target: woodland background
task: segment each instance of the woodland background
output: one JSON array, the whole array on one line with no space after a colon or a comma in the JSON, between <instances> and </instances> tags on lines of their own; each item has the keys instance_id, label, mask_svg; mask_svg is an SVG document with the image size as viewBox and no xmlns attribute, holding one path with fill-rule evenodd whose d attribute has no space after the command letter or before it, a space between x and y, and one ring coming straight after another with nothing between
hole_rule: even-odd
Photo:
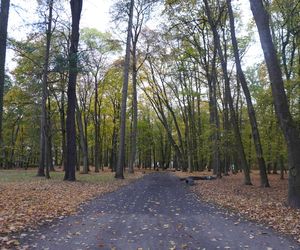
<instances>
[{"instance_id":1,"label":"woodland background","mask_svg":"<svg viewBox=\"0 0 300 250\"><path fill-rule=\"evenodd\" d=\"M238 1L223 0L183 1L171 0L167 1L147 0L115 1L111 9L112 24L116 27L112 33L104 33L92 28L79 29L82 1L71 1L71 9L64 1L48 0L37 1L36 17L38 21L27 26L25 38L19 39L11 35L11 31L7 29L8 11L23 9L7 0L1 0L0 25L0 154L1 174L16 186L24 181L20 179L12 180L12 169L27 169L31 176L36 175L63 179L61 170L65 170L65 180L75 181L75 169L88 176L98 176L99 185L108 172L116 172L115 178L124 178L124 169L130 173L140 169L182 170L189 173L207 170L217 177L217 181L202 185L198 192L207 200L247 213L252 210L250 217L265 222L273 217L261 212L273 206L277 218L284 218L282 224L283 231L298 235L298 229L293 230L287 226L300 220L298 211L286 207L284 202L293 207L300 207L300 135L300 94L299 90L300 68L300 3L296 0L250 0L254 20L245 17ZM256 58L256 64L243 59L252 43L262 44L264 59ZM14 51L14 68L5 69L5 53L8 48ZM9 222L16 222L18 217L7 214L5 234L19 228ZM58 183L56 188L81 188L82 182L77 183ZM161 23L153 30L146 24L159 16ZM32 186L46 185L45 191L55 183L48 180L42 184L40 180ZM75 205L100 193L96 191L79 200ZM19 188L12 188L3 181L3 188L8 193ZM103 193L114 189L120 184L103 189ZM258 197L253 184L261 186ZM225 197L236 198L236 202L231 204ZM289 181L284 181L285 173L289 174ZM260 42L256 39L258 26ZM267 195L271 198L269 202L264 201ZM65 213L60 210L54 217ZM126 57L122 56L126 44ZM283 217L288 212L292 212L291 216ZM88 186L94 191L99 187ZM247 208L254 204L255 210ZM20 170L13 170L21 176ZM227 178L228 174L238 174Z\"/></svg>"}]
</instances>

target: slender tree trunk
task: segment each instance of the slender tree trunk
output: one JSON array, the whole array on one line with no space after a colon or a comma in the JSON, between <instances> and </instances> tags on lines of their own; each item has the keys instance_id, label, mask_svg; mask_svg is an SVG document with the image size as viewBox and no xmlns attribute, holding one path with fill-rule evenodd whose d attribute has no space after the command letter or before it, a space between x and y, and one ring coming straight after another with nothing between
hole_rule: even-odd
<instances>
[{"instance_id":1,"label":"slender tree trunk","mask_svg":"<svg viewBox=\"0 0 300 250\"><path fill-rule=\"evenodd\" d=\"M86 114L84 114L84 128L83 132L84 138L84 142L86 158L86 164L87 170L83 170L88 172L90 171L89 166L89 155L88 138L88 118Z\"/></svg>"},{"instance_id":2,"label":"slender tree trunk","mask_svg":"<svg viewBox=\"0 0 300 250\"><path fill-rule=\"evenodd\" d=\"M112 142L111 157L111 164L110 162L112 172L115 172L116 171L117 157L117 131L115 123L114 125L112 138Z\"/></svg>"},{"instance_id":3,"label":"slender tree trunk","mask_svg":"<svg viewBox=\"0 0 300 250\"><path fill-rule=\"evenodd\" d=\"M281 126L287 144L289 165L289 176L288 201L290 206L299 208L300 206L300 134L296 124L293 120L289 109L286 95L280 66L274 44L272 40L269 24L269 16L263 5L262 0L250 0L251 8L258 30L263 51L269 75L274 103L275 107L275 111Z\"/></svg>"},{"instance_id":4,"label":"slender tree trunk","mask_svg":"<svg viewBox=\"0 0 300 250\"><path fill-rule=\"evenodd\" d=\"M248 166L245 154L243 145L239 128L232 97L230 87L230 82L227 70L227 66L221 46L220 39L219 35L216 28L216 25L213 20L211 14L210 8L207 0L204 0L208 21L213 32L214 39L214 43L217 49L221 64L224 77L225 85L225 94L227 97L230 111L231 119L231 123L233 127L235 135L235 139L237 144L237 148L242 167L244 171L244 183L247 185L252 185L250 178L250 173L249 166Z\"/></svg>"},{"instance_id":5,"label":"slender tree trunk","mask_svg":"<svg viewBox=\"0 0 300 250\"><path fill-rule=\"evenodd\" d=\"M236 37L235 30L234 17L231 4L231 0L227 0L227 4L230 21L230 26L233 49L235 58L236 68L237 74L245 96L247 104L248 113L250 121L252 132L253 139L256 152L257 159L260 171L261 185L263 187L270 187L267 176L265 160L264 160L260 137L257 123L255 111L252 103L251 96L246 80L244 73L241 66L241 62L240 58L238 45Z\"/></svg>"},{"instance_id":6,"label":"slender tree trunk","mask_svg":"<svg viewBox=\"0 0 300 250\"><path fill-rule=\"evenodd\" d=\"M5 67L6 57L7 35L7 30L9 14L10 2L10 0L1 0L0 19L0 164L2 167L4 161L3 156L4 156L3 141L2 125L3 121L3 98L4 94L5 76Z\"/></svg>"},{"instance_id":7,"label":"slender tree trunk","mask_svg":"<svg viewBox=\"0 0 300 250\"><path fill-rule=\"evenodd\" d=\"M17 140L18 135L20 126L19 122L17 120L17 127L15 131L15 126L13 126L11 137L11 151L10 155L9 166L5 166L8 167L12 168L14 164L13 162L14 162L15 149L15 145Z\"/></svg>"},{"instance_id":8,"label":"slender tree trunk","mask_svg":"<svg viewBox=\"0 0 300 250\"><path fill-rule=\"evenodd\" d=\"M60 114L61 132L62 139L61 143L62 155L62 159L63 169L65 165L66 167L66 158L67 160L66 151L66 129L65 124L66 126L65 115L65 94L63 90L61 93L61 107Z\"/></svg>"},{"instance_id":9,"label":"slender tree trunk","mask_svg":"<svg viewBox=\"0 0 300 250\"><path fill-rule=\"evenodd\" d=\"M48 117L47 123L48 139L47 138L48 144L48 161L49 171L55 171L53 163L53 158L52 141L52 129L51 112L51 104L49 94L48 96L48 113L47 117Z\"/></svg>"},{"instance_id":10,"label":"slender tree trunk","mask_svg":"<svg viewBox=\"0 0 300 250\"><path fill-rule=\"evenodd\" d=\"M45 176L44 170L46 167L46 178L50 178L49 171L49 154L48 150L50 150L48 141L49 137L48 118L47 106L48 92L48 75L49 61L50 51L52 32L52 20L53 4L53 0L49 1L49 13L47 21L46 40L46 45L43 71L42 90L42 97L41 124L41 128L40 137L41 135L40 144L40 165L38 171L37 176Z\"/></svg>"},{"instance_id":11,"label":"slender tree trunk","mask_svg":"<svg viewBox=\"0 0 300 250\"><path fill-rule=\"evenodd\" d=\"M95 154L94 152L95 162L95 172L99 172L99 153L100 155L99 148L99 142L100 144L99 135L99 125L98 108L98 82L96 78L95 81L95 90L94 107L94 126L95 136L94 141L95 147L94 145Z\"/></svg>"},{"instance_id":12,"label":"slender tree trunk","mask_svg":"<svg viewBox=\"0 0 300 250\"><path fill-rule=\"evenodd\" d=\"M82 120L82 116L78 106L78 104L76 104L76 113L77 123L80 139L80 147L82 152L83 166L82 173L84 174L88 174L88 151L86 147L84 131Z\"/></svg>"},{"instance_id":13,"label":"slender tree trunk","mask_svg":"<svg viewBox=\"0 0 300 250\"><path fill-rule=\"evenodd\" d=\"M102 134L101 136L101 132L99 137L100 139L100 144L99 142L100 148L100 163L101 171L104 171L104 166L106 157L105 148L105 133L106 119L106 115L103 115L103 120L102 125L103 123L102 130ZM99 108L100 110L100 107ZM100 114L99 115L100 117Z\"/></svg>"},{"instance_id":14,"label":"slender tree trunk","mask_svg":"<svg viewBox=\"0 0 300 250\"><path fill-rule=\"evenodd\" d=\"M43 127L44 125L43 118L41 118L41 123L40 140L40 149L39 164L37 176L43 177L44 175L45 177L45 137L43 135Z\"/></svg>"},{"instance_id":15,"label":"slender tree trunk","mask_svg":"<svg viewBox=\"0 0 300 250\"><path fill-rule=\"evenodd\" d=\"M134 167L136 159L137 138L137 119L138 114L137 101L137 69L136 42L134 42L133 45L132 52L133 50L132 57L132 107L132 121L131 142L131 152L129 164L129 173L134 173Z\"/></svg>"},{"instance_id":16,"label":"slender tree trunk","mask_svg":"<svg viewBox=\"0 0 300 250\"><path fill-rule=\"evenodd\" d=\"M130 59L130 49L131 45L132 27L133 14L134 0L131 0L130 3L129 17L127 35L126 48L126 52L124 66L124 76L123 80L122 97L121 113L120 122L120 142L119 149L117 166L116 171L115 178L124 179L124 173L123 175L125 164L125 149L126 151L125 144L126 122L126 107L127 101L128 83L129 79Z\"/></svg>"},{"instance_id":17,"label":"slender tree trunk","mask_svg":"<svg viewBox=\"0 0 300 250\"><path fill-rule=\"evenodd\" d=\"M221 178L220 156L220 151L219 147L220 143L220 133L219 135L220 125L218 111L217 103L216 78L216 50L215 48L213 58L211 64L206 66L206 71L209 90L209 104L210 122L212 130L212 144L213 148L212 153L212 159L213 169L218 178ZM209 70L210 66L211 68L211 73Z\"/></svg>"},{"instance_id":18,"label":"slender tree trunk","mask_svg":"<svg viewBox=\"0 0 300 250\"><path fill-rule=\"evenodd\" d=\"M76 128L75 119L76 97L76 82L78 70L77 67L77 57L79 38L79 25L82 7L82 0L71 0L70 2L72 17L72 23L71 40L69 60L69 78L67 94L68 98L67 117L66 121L67 143L67 156L65 170L65 174L64 179L70 181L75 181L76 157Z\"/></svg>"}]
</instances>

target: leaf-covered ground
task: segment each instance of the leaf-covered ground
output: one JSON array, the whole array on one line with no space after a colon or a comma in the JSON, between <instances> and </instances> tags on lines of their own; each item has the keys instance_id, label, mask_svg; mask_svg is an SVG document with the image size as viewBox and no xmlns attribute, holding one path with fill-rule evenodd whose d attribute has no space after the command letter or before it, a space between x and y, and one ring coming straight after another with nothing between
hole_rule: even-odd
<instances>
[{"instance_id":1,"label":"leaf-covered ground","mask_svg":"<svg viewBox=\"0 0 300 250\"><path fill-rule=\"evenodd\" d=\"M195 181L195 185L191 188L203 200L214 203L220 206L231 210L244 217L272 227L280 232L292 235L300 243L300 210L290 208L286 205L288 184L286 179L281 181L279 175L268 175L271 188L261 188L260 185L259 173L254 171L251 175L253 185L249 186L243 185L243 174L241 173L236 175L224 176L223 178L215 180L201 180ZM205 172L199 172L189 173L175 172L179 177L198 176L203 176L210 175L213 173Z\"/></svg>"},{"instance_id":2,"label":"leaf-covered ground","mask_svg":"<svg viewBox=\"0 0 300 250\"><path fill-rule=\"evenodd\" d=\"M121 187L142 176L142 172L137 172L133 175L126 176L125 180L115 180L114 174L108 171L97 173L91 173L87 175L77 174L77 182L70 182L62 181L64 174L60 171L51 173L51 180L46 180L45 178L35 177L36 170L4 170L0 172L0 246L17 245L18 241L11 240L10 235L13 233L48 222L50 222L54 219L75 213L80 204L89 200L96 196L113 191Z\"/></svg>"},{"instance_id":3,"label":"leaf-covered ground","mask_svg":"<svg viewBox=\"0 0 300 250\"><path fill-rule=\"evenodd\" d=\"M36 230L20 234L16 238L20 243L20 250L33 249L63 250L67 249L146 250L168 250L225 249L243 249L274 250L299 249L300 245L288 238L276 233L272 230L248 221L242 220L232 213L217 208L213 205L199 200L184 183L179 181L175 176L159 171L148 175L141 179L116 191L94 199L90 202L82 206L79 213L40 227Z\"/></svg>"}]
</instances>

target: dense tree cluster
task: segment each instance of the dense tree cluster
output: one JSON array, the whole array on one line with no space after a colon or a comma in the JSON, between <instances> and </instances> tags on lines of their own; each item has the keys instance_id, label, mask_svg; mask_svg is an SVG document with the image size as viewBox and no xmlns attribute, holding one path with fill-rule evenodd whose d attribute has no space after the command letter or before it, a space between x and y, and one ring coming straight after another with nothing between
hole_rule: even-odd
<instances>
[{"instance_id":1,"label":"dense tree cluster","mask_svg":"<svg viewBox=\"0 0 300 250\"><path fill-rule=\"evenodd\" d=\"M15 52L16 67L5 76L4 65L9 1L2 0L0 18L0 155L2 168L25 167L38 167L38 175L50 177L49 171L54 170L54 166L65 168L67 180L75 180L75 166L84 173L88 173L93 165L95 172L109 166L118 178L122 178L125 167L131 172L136 168L172 168L190 172L208 169L220 178L230 172L243 171L245 184L251 185L250 169L259 169L262 187L269 187L268 174L280 171L282 179L285 170L289 170L289 201L292 206L300 207L300 84L300 26L300 4L296 1L249 0L258 31L265 60L252 64L242 59L253 42L251 38L256 28L250 19L248 24L240 17L246 13L237 1L225 0L184 1L176 0L169 1L147 0L116 1L112 8L113 22L124 36L126 47L126 57L122 56L122 41L109 34L90 28L79 29L82 1L71 1L70 19L63 3L55 0L37 1L41 22L22 40L16 40L8 33L9 45ZM161 18L164 22L154 30L147 27L147 22L162 9Z\"/></svg>"}]
</instances>

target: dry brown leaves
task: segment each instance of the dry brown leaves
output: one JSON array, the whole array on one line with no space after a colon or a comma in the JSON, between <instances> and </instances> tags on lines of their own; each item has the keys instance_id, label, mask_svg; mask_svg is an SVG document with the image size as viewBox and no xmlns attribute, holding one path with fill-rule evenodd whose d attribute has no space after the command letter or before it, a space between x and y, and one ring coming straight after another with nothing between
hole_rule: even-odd
<instances>
[{"instance_id":1,"label":"dry brown leaves","mask_svg":"<svg viewBox=\"0 0 300 250\"><path fill-rule=\"evenodd\" d=\"M226 176L220 179L211 181L202 181L204 180L195 181L196 185L191 188L203 200L214 203L220 206L231 210L247 218L271 227L280 232L293 235L298 242L300 242L300 209L293 209L286 206L288 184L286 179L281 181L279 175L270 175L268 176L271 187L269 188L260 188L260 181L258 172L254 171L251 176L253 186L249 186L243 185L243 174L241 173L236 175ZM185 173L175 172L179 177L211 175L212 174L207 172L205 173Z\"/></svg>"},{"instance_id":2,"label":"dry brown leaves","mask_svg":"<svg viewBox=\"0 0 300 250\"><path fill-rule=\"evenodd\" d=\"M75 213L79 205L97 196L105 193L114 191L119 188L142 176L139 171L133 175L128 176L125 180L115 180L104 182L95 183L81 182L68 182L57 180L47 180L43 178L37 178L32 181L26 182L9 182L0 184L0 247L11 245L18 245L18 241L10 239L9 235L27 228L40 225L46 222L50 222L54 219ZM113 175L113 173L100 173L100 174Z\"/></svg>"}]
</instances>

